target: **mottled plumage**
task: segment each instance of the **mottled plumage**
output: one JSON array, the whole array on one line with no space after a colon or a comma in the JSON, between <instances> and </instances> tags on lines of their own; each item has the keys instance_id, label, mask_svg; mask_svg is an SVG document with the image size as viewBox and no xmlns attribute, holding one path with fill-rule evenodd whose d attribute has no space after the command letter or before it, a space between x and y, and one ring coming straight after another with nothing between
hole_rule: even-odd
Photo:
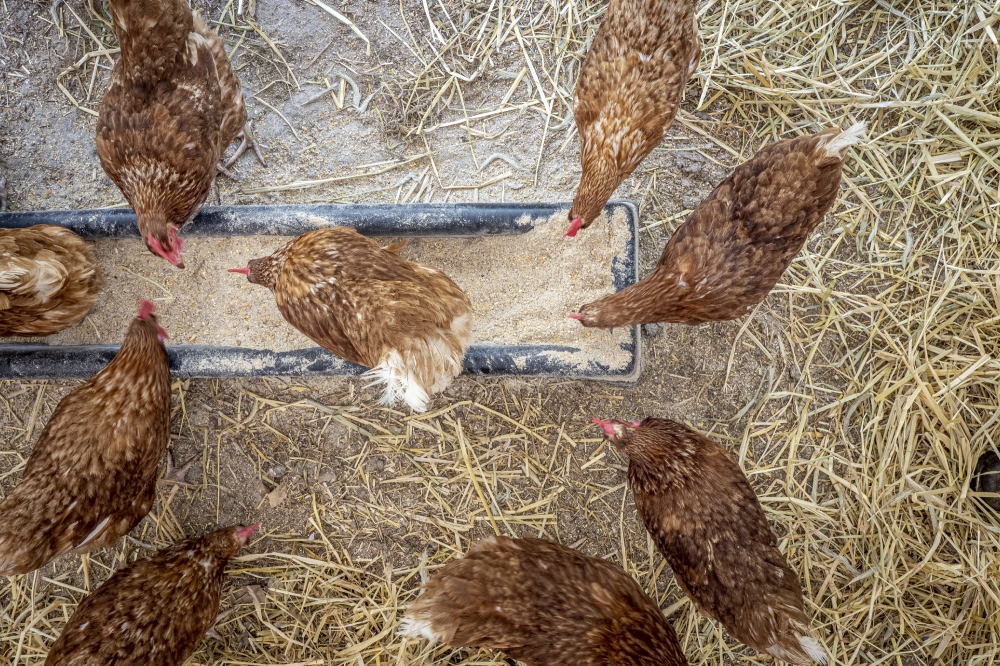
<instances>
[{"instance_id":1,"label":"mottled plumage","mask_svg":"<svg viewBox=\"0 0 1000 666\"><path fill-rule=\"evenodd\" d=\"M80 553L112 545L147 515L154 501L157 466L168 446L171 398L168 359L162 341L167 335L158 324L151 303L144 301L138 317L133 320L117 355L103 370L63 398L40 435L27 462L22 479L0 505L0 575L24 574L39 568L68 551Z\"/></svg>"},{"instance_id":2,"label":"mottled plumage","mask_svg":"<svg viewBox=\"0 0 1000 666\"><path fill-rule=\"evenodd\" d=\"M804 605L800 581L777 547L777 542L748 479L727 451L713 441L671 420L648 418L640 423L594 421L603 427L607 439L629 457L628 480L638 512L659 551L664 555L680 586L702 614L719 621L731 635L752 648L791 663L827 662L823 648L812 638Z\"/></svg>"},{"instance_id":3,"label":"mottled plumage","mask_svg":"<svg viewBox=\"0 0 1000 666\"><path fill-rule=\"evenodd\" d=\"M515 539L499 536L480 541L461 559L451 561L432 577L402 623L401 634L438 641L453 647L480 647L498 649L529 666L682 666L687 664L674 632L653 600L619 566L546 540L531 538Z\"/></svg>"},{"instance_id":4,"label":"mottled plumage","mask_svg":"<svg viewBox=\"0 0 1000 666\"><path fill-rule=\"evenodd\" d=\"M81 602L47 656L44 666L181 666L195 650L217 618L226 563L245 545L257 526L231 527L217 530L198 539L182 542L149 558L139 560L121 569Z\"/></svg>"},{"instance_id":5,"label":"mottled plumage","mask_svg":"<svg viewBox=\"0 0 1000 666\"><path fill-rule=\"evenodd\" d=\"M656 322L693 324L736 319L761 302L772 289L834 201L839 190L843 162L847 149L863 135L863 122L845 131L833 129L768 145L726 179L690 215L669 240L654 271L635 285L586 305L574 316L586 326L606 328Z\"/></svg>"},{"instance_id":6,"label":"mottled plumage","mask_svg":"<svg viewBox=\"0 0 1000 666\"><path fill-rule=\"evenodd\" d=\"M232 70L222 42L190 8L185 0L110 0L114 27L121 47L121 56L112 70L97 122L97 150L102 166L136 212L138 227L150 250L183 269L180 255L184 242L176 236L179 229L198 214L216 174L217 164L226 146L246 127L246 111L240 83Z\"/></svg>"},{"instance_id":7,"label":"mottled plumage","mask_svg":"<svg viewBox=\"0 0 1000 666\"><path fill-rule=\"evenodd\" d=\"M383 248L348 226L317 230L301 235L271 255L250 262L248 268L233 270L247 274L250 282L273 290L278 308L288 322L318 344L348 361L373 368L367 375L386 386L383 400L388 404L402 398L415 411L425 411L431 394L444 389L461 372L464 350L471 338L472 310L468 298L454 282L441 271L400 258L397 247Z\"/></svg>"},{"instance_id":8,"label":"mottled plumage","mask_svg":"<svg viewBox=\"0 0 1000 666\"><path fill-rule=\"evenodd\" d=\"M686 84L696 68L700 55L693 0L610 0L604 20L596 33L581 70L574 95L574 115L581 139L582 178L569 215L571 226L566 235L574 236L579 229L589 226L599 215L615 190L662 140L674 119Z\"/></svg>"},{"instance_id":9,"label":"mottled plumage","mask_svg":"<svg viewBox=\"0 0 1000 666\"><path fill-rule=\"evenodd\" d=\"M38 225L24 229L0 229L0 336L37 336L50 335L79 323L91 310L103 283L103 277L91 248L72 231L56 225Z\"/></svg>"}]
</instances>

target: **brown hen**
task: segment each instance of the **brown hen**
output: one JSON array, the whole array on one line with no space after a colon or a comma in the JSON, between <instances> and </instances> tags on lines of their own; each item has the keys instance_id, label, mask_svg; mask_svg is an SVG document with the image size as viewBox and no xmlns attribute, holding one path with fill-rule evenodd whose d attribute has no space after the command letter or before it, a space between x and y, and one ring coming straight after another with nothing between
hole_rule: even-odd
<instances>
[{"instance_id":1,"label":"brown hen","mask_svg":"<svg viewBox=\"0 0 1000 666\"><path fill-rule=\"evenodd\" d=\"M22 229L0 229L0 336L37 336L50 335L79 323L92 309L103 283L103 277L90 247L72 231L56 225L38 225Z\"/></svg>"},{"instance_id":2,"label":"brown hen","mask_svg":"<svg viewBox=\"0 0 1000 666\"><path fill-rule=\"evenodd\" d=\"M217 530L198 539L188 540L121 569L81 602L47 656L46 666L181 666L194 651L217 618L226 563L244 546L259 524L248 527L231 527Z\"/></svg>"},{"instance_id":3,"label":"brown hen","mask_svg":"<svg viewBox=\"0 0 1000 666\"><path fill-rule=\"evenodd\" d=\"M99 373L63 398L40 435L28 460L21 481L0 504L0 575L22 574L38 569L57 557L70 552L82 553L111 545L130 530L149 512L154 500L157 466L168 446L171 399L168 361L163 342L167 334L158 324L152 303L144 300L115 358Z\"/></svg>"},{"instance_id":4,"label":"brown hen","mask_svg":"<svg viewBox=\"0 0 1000 666\"><path fill-rule=\"evenodd\" d=\"M240 82L233 72L220 38L192 11L185 0L110 0L110 7L122 54L112 70L108 87L101 104L97 126L97 150L102 166L135 211L140 232L149 249L179 268L184 267L180 257L184 242L176 236L180 228L196 216L209 193L223 151L242 131L244 139L237 156L251 138Z\"/></svg>"},{"instance_id":5,"label":"brown hen","mask_svg":"<svg viewBox=\"0 0 1000 666\"><path fill-rule=\"evenodd\" d=\"M247 268L230 270L248 275L248 281L272 289L279 310L289 323L325 349L349 361L372 368L366 375L385 387L382 401L387 405L401 399L415 411L425 411L432 393L443 390L461 372L464 350L471 338L472 308L466 294L446 275L437 269L401 259L396 246L384 248L349 227L333 227L305 233L267 257L252 260Z\"/></svg>"},{"instance_id":6,"label":"brown hen","mask_svg":"<svg viewBox=\"0 0 1000 666\"><path fill-rule=\"evenodd\" d=\"M570 315L585 326L607 328L657 322L691 324L736 319L761 302L780 278L837 197L845 153L863 134L865 123L859 123L845 131L835 129L783 141L766 146L749 161L741 165L700 204L670 238L653 272L641 281L618 292L583 306L579 313Z\"/></svg>"},{"instance_id":7,"label":"brown hen","mask_svg":"<svg viewBox=\"0 0 1000 666\"><path fill-rule=\"evenodd\" d=\"M823 648L811 635L799 579L777 547L777 542L748 479L726 450L713 441L671 420L648 418L641 422L603 421L593 420L603 428L607 439L630 458L628 478L638 512L659 551L664 555L679 585L703 615L719 621L729 633L748 646L794 664L827 663Z\"/></svg>"},{"instance_id":8,"label":"brown hen","mask_svg":"<svg viewBox=\"0 0 1000 666\"><path fill-rule=\"evenodd\" d=\"M413 604L402 624L400 633L415 638L422 637L454 647L480 647L497 649L530 666L680 666L687 664L674 631L652 599L619 566L546 540L531 538L515 539L499 536L479 541L463 559L453 560L429 580L421 597Z\"/></svg>"},{"instance_id":9,"label":"brown hen","mask_svg":"<svg viewBox=\"0 0 1000 666\"><path fill-rule=\"evenodd\" d=\"M566 236L575 236L578 230L589 226L600 214L614 191L661 141L675 118L685 86L696 68L700 55L693 0L610 0L604 20L598 30L581 69L574 96L574 114L581 141L582 178L569 215L571 224Z\"/></svg>"}]
</instances>

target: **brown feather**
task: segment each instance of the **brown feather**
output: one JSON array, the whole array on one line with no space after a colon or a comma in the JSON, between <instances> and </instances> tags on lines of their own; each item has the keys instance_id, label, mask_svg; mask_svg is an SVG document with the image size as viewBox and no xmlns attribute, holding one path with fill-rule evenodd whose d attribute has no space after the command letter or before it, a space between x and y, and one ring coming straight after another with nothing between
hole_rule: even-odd
<instances>
[{"instance_id":1,"label":"brown feather","mask_svg":"<svg viewBox=\"0 0 1000 666\"><path fill-rule=\"evenodd\" d=\"M52 334L79 323L92 309L103 283L103 277L91 248L72 231L55 225L38 225L25 229L0 229L0 336L40 336Z\"/></svg>"},{"instance_id":2,"label":"brown feather","mask_svg":"<svg viewBox=\"0 0 1000 666\"><path fill-rule=\"evenodd\" d=\"M669 240L654 271L635 285L581 307L582 325L605 328L656 322L694 324L738 318L762 301L772 289L835 200L839 189L844 154L827 155L827 145L841 137L845 153L859 129L858 125L847 132L833 129L768 145L726 179L693 212Z\"/></svg>"},{"instance_id":3,"label":"brown feather","mask_svg":"<svg viewBox=\"0 0 1000 666\"><path fill-rule=\"evenodd\" d=\"M201 538L182 542L149 558L139 560L121 569L81 602L47 655L45 666L181 666L193 652L214 623L219 609L224 571L227 562L247 541L237 531L242 528L230 527L215 531Z\"/></svg>"},{"instance_id":4,"label":"brown feather","mask_svg":"<svg viewBox=\"0 0 1000 666\"><path fill-rule=\"evenodd\" d=\"M121 47L121 57L112 70L108 86L100 107L97 128L97 150L102 166L136 212L139 229L150 250L150 233L167 251L180 250L168 226L182 227L198 213L207 196L223 149L237 136L247 119L239 80L235 77L219 37L194 15L185 0L112 0L110 6L114 25Z\"/></svg>"},{"instance_id":5,"label":"brown feather","mask_svg":"<svg viewBox=\"0 0 1000 666\"><path fill-rule=\"evenodd\" d=\"M429 637L453 647L481 647L498 649L529 666L681 666L687 663L674 632L657 606L623 570L614 564L548 541L534 538L514 539L498 536L479 541L464 558L451 561L426 584L425 591L408 612L401 631L407 635Z\"/></svg>"},{"instance_id":6,"label":"brown feather","mask_svg":"<svg viewBox=\"0 0 1000 666\"><path fill-rule=\"evenodd\" d=\"M662 140L674 119L686 84L696 68L700 54L693 0L611 0L582 67L574 95L574 114L581 139L582 177L569 217L583 219L582 227L589 226L599 215L615 190Z\"/></svg>"},{"instance_id":7,"label":"brown feather","mask_svg":"<svg viewBox=\"0 0 1000 666\"><path fill-rule=\"evenodd\" d=\"M149 511L154 500L157 466L168 446L171 395L168 361L154 314L133 320L118 354L106 367L60 402L38 439L27 462L22 479L0 505L0 575L26 573L42 567L56 557L69 552L84 552L111 545L135 526Z\"/></svg>"},{"instance_id":8,"label":"brown feather","mask_svg":"<svg viewBox=\"0 0 1000 666\"><path fill-rule=\"evenodd\" d=\"M628 479L639 514L659 551L665 556L679 584L703 615L718 620L733 636L753 648L793 663L809 663L822 649L812 640L798 576L786 563L749 481L728 452L715 442L671 420L648 418L637 426L618 422L607 438L630 457Z\"/></svg>"},{"instance_id":9,"label":"brown feather","mask_svg":"<svg viewBox=\"0 0 1000 666\"><path fill-rule=\"evenodd\" d=\"M471 336L471 306L467 297L449 277L436 269L407 261L348 227L335 227L304 233L273 254L250 262L248 281L266 286L274 292L277 305L285 319L317 344L351 362L374 368L385 364L394 351L410 366L415 381L427 395L445 388L461 370L461 359Z\"/></svg>"}]
</instances>

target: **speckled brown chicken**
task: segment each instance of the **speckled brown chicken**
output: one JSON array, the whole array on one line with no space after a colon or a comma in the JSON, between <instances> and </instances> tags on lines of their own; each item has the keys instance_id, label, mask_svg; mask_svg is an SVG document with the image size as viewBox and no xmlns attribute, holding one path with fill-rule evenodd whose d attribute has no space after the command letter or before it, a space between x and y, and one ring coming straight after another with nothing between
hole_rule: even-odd
<instances>
[{"instance_id":1,"label":"speckled brown chicken","mask_svg":"<svg viewBox=\"0 0 1000 666\"><path fill-rule=\"evenodd\" d=\"M217 618L226 563L246 544L258 525L247 527L231 527L217 530L200 538L182 542L149 558L139 560L121 569L81 602L47 655L46 666L181 666L196 649Z\"/></svg>"},{"instance_id":2,"label":"speckled brown chicken","mask_svg":"<svg viewBox=\"0 0 1000 666\"><path fill-rule=\"evenodd\" d=\"M250 141L257 152L249 126L240 82L234 74L220 38L192 11L185 0L110 0L110 8L122 55L111 71L108 87L100 106L97 127L97 151L102 166L135 211L140 232L150 250L180 268L184 267L180 256L184 241L176 236L180 228L196 216L207 197L223 150L242 132L244 141L230 165Z\"/></svg>"},{"instance_id":3,"label":"speckled brown chicken","mask_svg":"<svg viewBox=\"0 0 1000 666\"><path fill-rule=\"evenodd\" d=\"M616 189L661 141L675 118L686 83L695 71L701 53L694 11L695 0L610 0L604 20L598 30L581 69L574 96L574 114L581 141L582 178L569 214L570 228L565 235L572 236L595 221Z\"/></svg>"},{"instance_id":4,"label":"speckled brown chicken","mask_svg":"<svg viewBox=\"0 0 1000 666\"><path fill-rule=\"evenodd\" d=\"M652 274L628 288L583 306L572 318L579 319L584 326L605 328L657 322L692 324L737 319L762 301L769 293L833 203L839 190L845 153L863 134L865 123L859 123L844 132L836 128L767 145L749 161L741 165L696 208L668 241Z\"/></svg>"},{"instance_id":5,"label":"speckled brown chicken","mask_svg":"<svg viewBox=\"0 0 1000 666\"><path fill-rule=\"evenodd\" d=\"M22 229L0 229L0 336L41 336L53 334L79 323L92 309L103 283L103 277L91 248L72 231L56 225L38 225Z\"/></svg>"},{"instance_id":6,"label":"speckled brown chicken","mask_svg":"<svg viewBox=\"0 0 1000 666\"><path fill-rule=\"evenodd\" d=\"M349 361L372 368L367 376L386 387L382 399L387 405L401 399L415 411L425 411L431 394L442 390L461 372L464 350L471 338L472 307L465 293L442 271L400 258L398 246L384 248L347 226L316 230L301 235L268 257L252 260L247 268L230 270L248 275L248 281L272 289L280 312L290 324L324 348Z\"/></svg>"},{"instance_id":7,"label":"speckled brown chicken","mask_svg":"<svg viewBox=\"0 0 1000 666\"><path fill-rule=\"evenodd\" d=\"M800 581L777 547L777 542L748 479L727 451L713 441L671 420L648 418L641 422L599 421L607 439L630 458L628 479L639 515L657 547L671 567L679 585L702 614L719 621L731 635L752 648L793 664L827 663L823 647L812 637L804 605Z\"/></svg>"},{"instance_id":8,"label":"speckled brown chicken","mask_svg":"<svg viewBox=\"0 0 1000 666\"><path fill-rule=\"evenodd\" d=\"M480 647L497 649L530 666L681 666L687 664L672 628L651 598L617 565L545 540L533 538L515 539L498 536L479 541L464 558L451 561L429 580L422 595L408 611L400 632L414 638L422 637L454 647Z\"/></svg>"},{"instance_id":9,"label":"speckled brown chicken","mask_svg":"<svg viewBox=\"0 0 1000 666\"><path fill-rule=\"evenodd\" d=\"M149 512L154 500L157 466L168 446L171 399L169 366L163 343L167 333L158 325L151 302L143 301L137 318L133 320L117 355L102 371L64 397L41 433L26 464L22 479L0 505L0 575L22 574L38 569L57 557L70 552L82 553L111 545L130 530Z\"/></svg>"}]
</instances>

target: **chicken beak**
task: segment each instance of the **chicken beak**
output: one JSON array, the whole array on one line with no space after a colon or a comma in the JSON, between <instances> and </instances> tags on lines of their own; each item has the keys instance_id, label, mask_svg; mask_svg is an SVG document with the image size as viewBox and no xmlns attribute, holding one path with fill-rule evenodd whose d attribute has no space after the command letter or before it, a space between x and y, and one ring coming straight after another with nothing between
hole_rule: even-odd
<instances>
[{"instance_id":1,"label":"chicken beak","mask_svg":"<svg viewBox=\"0 0 1000 666\"><path fill-rule=\"evenodd\" d=\"M574 218L571 222L569 227L567 231L565 232L564 237L575 237L582 226L583 222L582 218Z\"/></svg>"},{"instance_id":2,"label":"chicken beak","mask_svg":"<svg viewBox=\"0 0 1000 666\"><path fill-rule=\"evenodd\" d=\"M233 273L243 274L244 275L249 276L249 270L248 266L243 268L234 268L228 269L228 272Z\"/></svg>"},{"instance_id":3,"label":"chicken beak","mask_svg":"<svg viewBox=\"0 0 1000 666\"><path fill-rule=\"evenodd\" d=\"M572 313L568 315L568 318L576 320L580 320L584 319L582 313Z\"/></svg>"}]
</instances>

